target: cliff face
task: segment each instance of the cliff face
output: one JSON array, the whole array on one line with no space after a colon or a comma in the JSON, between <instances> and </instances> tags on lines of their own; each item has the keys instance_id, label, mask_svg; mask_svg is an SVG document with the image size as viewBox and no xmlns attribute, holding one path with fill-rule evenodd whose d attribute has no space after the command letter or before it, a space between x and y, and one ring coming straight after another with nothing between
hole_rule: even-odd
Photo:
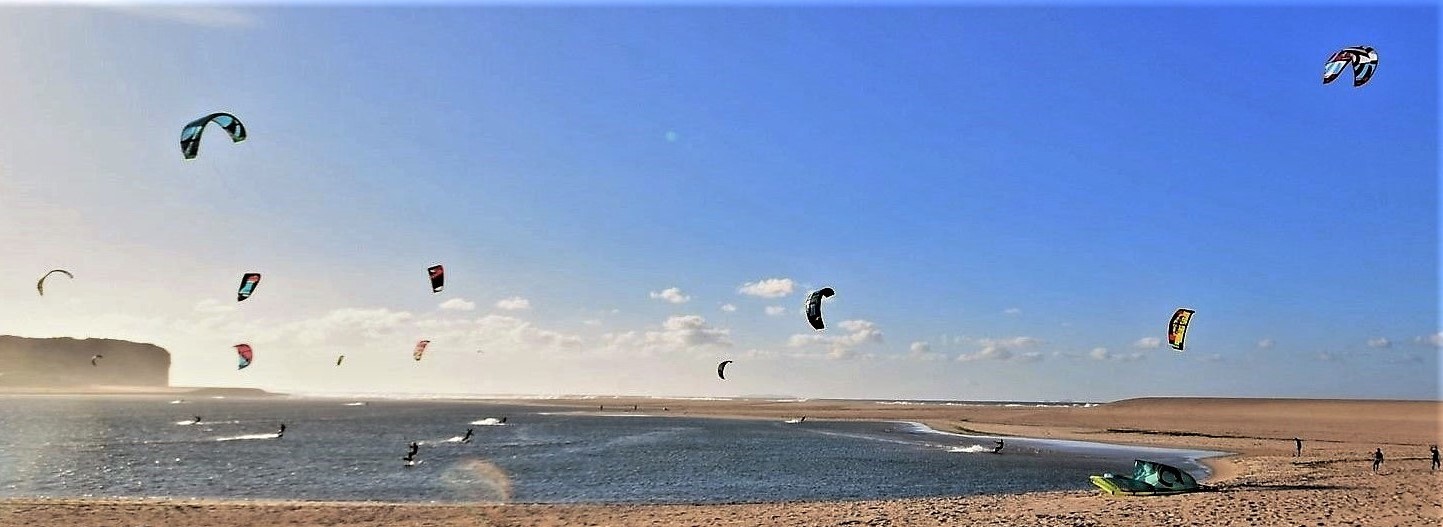
<instances>
[{"instance_id":1,"label":"cliff face","mask_svg":"<svg viewBox=\"0 0 1443 527\"><path fill-rule=\"evenodd\" d=\"M87 339L57 338L39 339L0 335L0 387L32 387L57 388L95 385L168 387L170 356L166 350L155 345L108 339ZM92 367L91 358L96 355L103 355Z\"/></svg>"}]
</instances>

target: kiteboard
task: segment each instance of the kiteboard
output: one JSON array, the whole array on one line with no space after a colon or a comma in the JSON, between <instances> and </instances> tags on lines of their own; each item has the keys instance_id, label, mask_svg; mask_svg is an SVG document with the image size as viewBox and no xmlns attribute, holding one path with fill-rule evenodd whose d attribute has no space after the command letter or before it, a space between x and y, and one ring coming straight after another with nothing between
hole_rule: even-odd
<instances>
[{"instance_id":1,"label":"kiteboard","mask_svg":"<svg viewBox=\"0 0 1443 527\"><path fill-rule=\"evenodd\" d=\"M423 463L423 460L405 460L402 458L405 462L403 466L410 467Z\"/></svg>"}]
</instances>

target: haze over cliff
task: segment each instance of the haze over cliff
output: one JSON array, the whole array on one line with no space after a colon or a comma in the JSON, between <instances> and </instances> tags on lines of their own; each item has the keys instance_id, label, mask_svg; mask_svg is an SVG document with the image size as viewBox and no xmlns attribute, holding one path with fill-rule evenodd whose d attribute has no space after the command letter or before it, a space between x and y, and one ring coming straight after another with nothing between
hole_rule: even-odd
<instances>
[{"instance_id":1,"label":"haze over cliff","mask_svg":"<svg viewBox=\"0 0 1443 527\"><path fill-rule=\"evenodd\" d=\"M75 388L93 386L168 387L169 383L170 355L166 350L156 345L109 339L34 338L0 335L0 388ZM94 355L102 355L93 366L91 360Z\"/></svg>"}]
</instances>

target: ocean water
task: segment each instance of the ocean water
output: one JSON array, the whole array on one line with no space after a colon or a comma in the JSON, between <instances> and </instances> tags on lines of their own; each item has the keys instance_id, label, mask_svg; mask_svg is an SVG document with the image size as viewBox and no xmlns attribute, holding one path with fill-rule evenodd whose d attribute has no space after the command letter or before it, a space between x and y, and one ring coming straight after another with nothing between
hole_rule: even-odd
<instances>
[{"instance_id":1,"label":"ocean water","mask_svg":"<svg viewBox=\"0 0 1443 527\"><path fill-rule=\"evenodd\" d=\"M938 433L913 423L712 419L662 413L590 412L468 401L303 399L299 398L225 399L108 398L0 396L0 497L139 497L443 502L492 501L548 503L699 503L914 497L1091 488L1086 476L1103 472L1130 473L1134 457L1177 465L1202 478L1206 473L1194 459L1215 453L1008 438L1003 455L988 454L993 438ZM419 464L407 467L402 460L411 441L420 441ZM467 427L476 429L471 443L459 442ZM283 438L274 434L281 423L288 425Z\"/></svg>"}]
</instances>

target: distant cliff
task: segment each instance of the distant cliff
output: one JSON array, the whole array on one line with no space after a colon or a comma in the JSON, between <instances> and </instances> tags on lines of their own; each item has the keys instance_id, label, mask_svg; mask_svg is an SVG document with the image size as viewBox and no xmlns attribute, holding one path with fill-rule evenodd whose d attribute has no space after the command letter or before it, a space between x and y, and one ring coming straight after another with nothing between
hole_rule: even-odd
<instances>
[{"instance_id":1,"label":"distant cliff","mask_svg":"<svg viewBox=\"0 0 1443 527\"><path fill-rule=\"evenodd\" d=\"M66 388L92 386L165 387L169 384L170 355L166 350L155 345L108 339L47 338L43 339L0 335L0 388ZM94 366L91 360L94 355L101 355Z\"/></svg>"}]
</instances>

